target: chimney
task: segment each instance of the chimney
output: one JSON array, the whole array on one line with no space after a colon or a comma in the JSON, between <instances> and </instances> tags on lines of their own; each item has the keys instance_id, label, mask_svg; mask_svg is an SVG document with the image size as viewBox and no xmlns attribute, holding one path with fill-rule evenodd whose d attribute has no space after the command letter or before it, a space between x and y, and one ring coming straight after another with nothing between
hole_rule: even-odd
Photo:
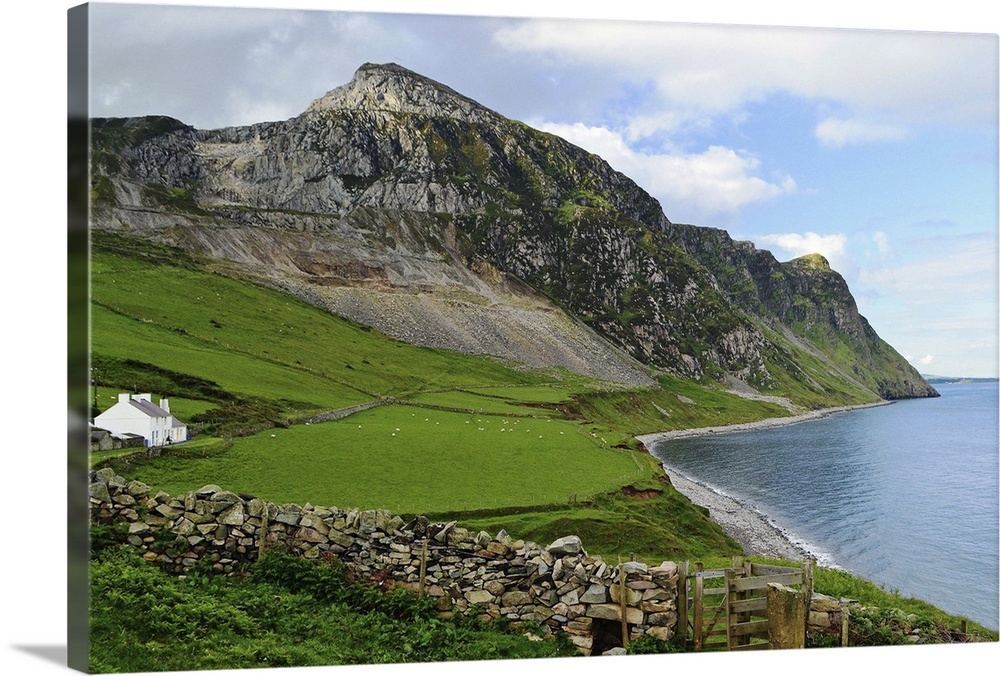
<instances>
[{"instance_id":1,"label":"chimney","mask_svg":"<svg viewBox=\"0 0 1000 676\"><path fill-rule=\"evenodd\" d=\"M139 394L132 394L132 398L137 401L144 401L151 402L151 393L141 393Z\"/></svg>"},{"instance_id":2,"label":"chimney","mask_svg":"<svg viewBox=\"0 0 1000 676\"><path fill-rule=\"evenodd\" d=\"M127 393L121 393L118 395L118 399L119 403L126 403L129 401L130 397L131 396Z\"/></svg>"},{"instance_id":3,"label":"chimney","mask_svg":"<svg viewBox=\"0 0 1000 676\"><path fill-rule=\"evenodd\" d=\"M170 411L169 406L169 402L167 398L161 398L160 401L159 407L169 414Z\"/></svg>"}]
</instances>

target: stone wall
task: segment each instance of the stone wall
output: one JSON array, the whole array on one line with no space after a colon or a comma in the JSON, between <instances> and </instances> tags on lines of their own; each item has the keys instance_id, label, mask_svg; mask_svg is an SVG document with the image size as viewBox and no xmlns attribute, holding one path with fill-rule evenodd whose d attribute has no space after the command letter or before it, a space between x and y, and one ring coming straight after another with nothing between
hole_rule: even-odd
<instances>
[{"instance_id":1,"label":"stone wall","mask_svg":"<svg viewBox=\"0 0 1000 676\"><path fill-rule=\"evenodd\" d=\"M91 523L120 526L127 543L143 552L143 558L173 574L187 574L197 565L208 565L222 574L237 574L269 548L281 546L292 554L314 559L336 556L360 579L388 579L417 591L423 568L425 593L438 599L438 609L445 618L456 612L539 624L545 632L564 631L584 654L599 653L620 644L623 607L631 641L643 635L669 641L676 633L678 565L667 561L654 568L635 561L614 566L586 552L577 536L562 537L546 547L501 533L471 532L454 523L432 523L424 516L407 521L386 511L276 504L209 485L181 496L172 496L104 469L90 473Z\"/></svg>"},{"instance_id":2,"label":"stone wall","mask_svg":"<svg viewBox=\"0 0 1000 676\"><path fill-rule=\"evenodd\" d=\"M839 600L813 591L811 599L807 628L807 636L809 644L813 645L823 642L835 642L841 645L846 645L846 635L849 618L849 600Z\"/></svg>"}]
</instances>

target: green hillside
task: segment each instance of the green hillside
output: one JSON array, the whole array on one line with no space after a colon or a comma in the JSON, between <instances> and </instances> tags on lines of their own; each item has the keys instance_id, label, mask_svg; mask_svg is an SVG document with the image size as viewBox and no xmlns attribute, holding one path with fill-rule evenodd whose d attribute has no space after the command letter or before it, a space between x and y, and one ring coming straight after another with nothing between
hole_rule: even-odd
<instances>
[{"instance_id":1,"label":"green hillside","mask_svg":"<svg viewBox=\"0 0 1000 676\"><path fill-rule=\"evenodd\" d=\"M689 380L660 375L658 387L628 390L569 374L520 370L489 359L410 346L312 307L284 294L239 280L233 273L167 248L106 234L94 238L92 313L94 378L98 409L113 403L118 390L132 388L171 397L173 411L199 432L192 441L167 449L157 457L113 451L93 454L92 462L175 495L212 483L274 501L386 509L403 514L423 513L436 520L459 519L464 527L546 542L567 534L579 535L593 554L658 562L666 558L711 561L742 553L740 545L671 485L654 458L636 449L633 435L652 431L742 422L786 413L779 405L745 399ZM197 645L184 640L185 652L163 657L185 667L193 649L203 667L242 662L240 657L220 651L218 663L204 657L227 645L288 665L351 661L350 645L324 640L287 649L270 635L270 619L247 616L253 639L235 637L222 624ZM178 582L138 564L109 563L97 556L92 570L98 581L143 575L165 585L183 584L174 611L201 613L207 604L228 616L244 615L244 595L259 591L259 586L212 581L212 590ZM111 662L97 665L110 671L149 667L146 654L134 651L135 625L123 617L145 616L146 597L123 599L120 609L102 595L94 602L94 639ZM960 620L898 598L879 598L868 583L847 576L836 585L818 576L817 589L907 609L922 621L957 627ZM461 658L548 655L553 651L531 652L499 631L463 636ZM293 425L297 417L373 400L382 404L333 422ZM375 651L391 660L403 659L375 634L357 640L367 660ZM315 622L317 609L281 609L281 623ZM335 621L364 627L373 615L347 611ZM406 626L452 630L433 619ZM881 644L895 639L888 629L866 641Z\"/></svg>"},{"instance_id":2,"label":"green hillside","mask_svg":"<svg viewBox=\"0 0 1000 676\"><path fill-rule=\"evenodd\" d=\"M289 400L314 409L334 408L366 401L381 395L403 396L421 390L492 384L538 384L552 379L518 372L485 358L407 345L352 322L344 321L293 297L194 266L171 265L175 250L149 243L96 233L92 266L92 351L102 357L135 360L214 381L223 389L234 394Z\"/></svg>"},{"instance_id":3,"label":"green hillside","mask_svg":"<svg viewBox=\"0 0 1000 676\"><path fill-rule=\"evenodd\" d=\"M641 553L655 558L667 543L672 551L705 551L705 536L710 533L708 550L728 555L739 548L709 519L663 481L657 464L639 450L634 434L782 415L785 410L773 404L747 400L685 380L662 377L660 387L630 390L562 371L524 369L489 358L412 346L326 312L289 295L242 280L238 270L161 245L116 234L95 232L92 259L92 344L97 411L113 404L119 391L137 390L171 398L175 412L196 432L195 440L150 459L94 453L93 464L110 463L123 473L178 495L210 482L275 501L385 508L408 513L495 515L501 522L525 526L538 533L594 517L584 509L601 509L610 523L636 522L631 530L647 532ZM632 514L626 505L596 507L589 502L629 485L653 487L662 497ZM367 402L382 404L335 422L299 426L295 420ZM624 545L593 541L595 552ZM670 523L684 526L678 534L664 532ZM652 508L656 518L639 516Z\"/></svg>"}]
</instances>

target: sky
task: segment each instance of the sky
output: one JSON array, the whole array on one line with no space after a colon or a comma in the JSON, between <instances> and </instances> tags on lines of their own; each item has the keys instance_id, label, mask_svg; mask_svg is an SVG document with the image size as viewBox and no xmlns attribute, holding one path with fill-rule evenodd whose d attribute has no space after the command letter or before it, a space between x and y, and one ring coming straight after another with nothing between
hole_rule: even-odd
<instances>
[{"instance_id":1,"label":"sky","mask_svg":"<svg viewBox=\"0 0 1000 676\"><path fill-rule=\"evenodd\" d=\"M749 240L784 261L807 253L820 252L847 281L862 312L880 334L923 373L957 376L997 376L997 74L998 44L996 34L804 28L589 19L397 14L390 4L386 12L291 10L278 4L273 9L92 4L91 109L93 116L170 115L202 129L292 118L327 91L346 82L363 62L395 62L439 81L501 113L553 133L598 154L657 198L671 221L724 228L736 239Z\"/></svg>"}]
</instances>

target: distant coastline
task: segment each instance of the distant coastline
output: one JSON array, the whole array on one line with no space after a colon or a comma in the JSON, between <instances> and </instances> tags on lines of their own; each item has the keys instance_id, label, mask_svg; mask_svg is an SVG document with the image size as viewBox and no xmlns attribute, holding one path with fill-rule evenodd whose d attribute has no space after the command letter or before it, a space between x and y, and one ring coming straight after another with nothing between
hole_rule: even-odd
<instances>
[{"instance_id":1,"label":"distant coastline","mask_svg":"<svg viewBox=\"0 0 1000 676\"><path fill-rule=\"evenodd\" d=\"M675 430L635 436L641 443L648 448L655 443L677 439L747 431L795 424L803 422L825 418L837 413L854 410L890 405L893 401L884 400L872 403L819 409L795 415L770 418L752 422L708 427Z\"/></svg>"},{"instance_id":2,"label":"distant coastline","mask_svg":"<svg viewBox=\"0 0 1000 676\"><path fill-rule=\"evenodd\" d=\"M925 381L932 385L937 384L961 384L984 383L999 383L1000 379L996 378L959 377L951 377L931 375L922 375Z\"/></svg>"}]
</instances>

